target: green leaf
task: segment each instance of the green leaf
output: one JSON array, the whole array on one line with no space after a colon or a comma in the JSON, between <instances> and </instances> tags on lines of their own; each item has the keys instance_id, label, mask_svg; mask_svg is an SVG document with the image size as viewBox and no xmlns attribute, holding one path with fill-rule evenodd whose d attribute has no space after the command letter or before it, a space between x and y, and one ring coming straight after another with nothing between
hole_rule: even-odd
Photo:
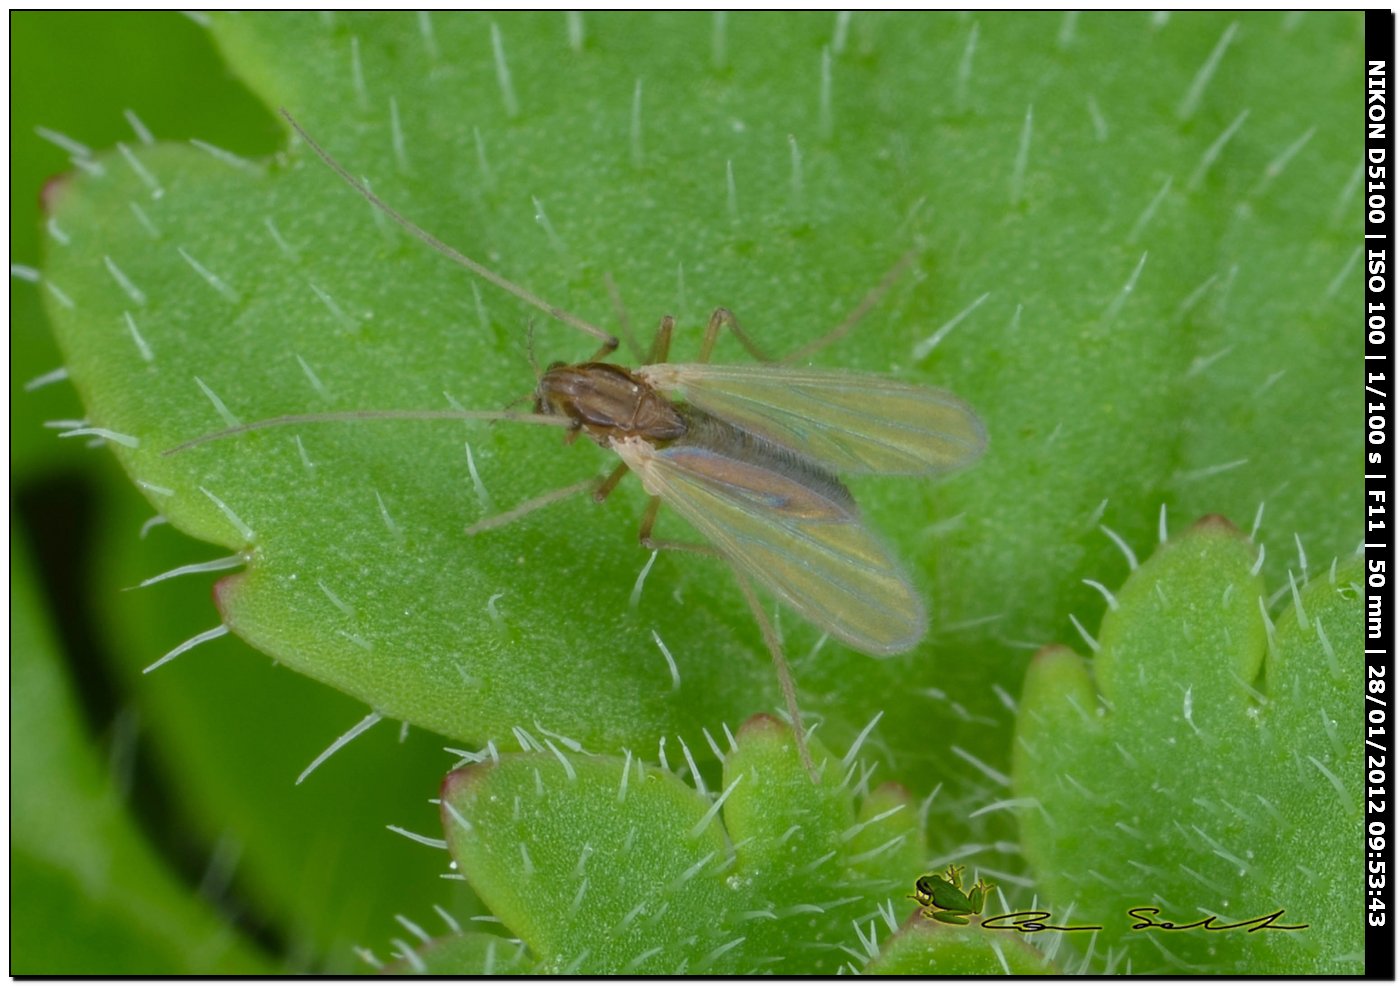
<instances>
[{"instance_id":1,"label":"green leaf","mask_svg":"<svg viewBox=\"0 0 1400 986\"><path fill-rule=\"evenodd\" d=\"M1124 585L1104 621L1092 667L1064 648L1043 651L1028 676L1016 744L1017 795L1034 801L1021 818L1026 852L1038 875L1042 903L1064 924L1104 926L1093 946L1116 971L1357 974L1362 971L1360 857L1362 845L1360 707L1360 561L1353 561L1317 576L1300 591L1290 578L1291 600L1271 619L1254 563L1259 551L1223 520L1208 518L1160 549ZM1215 914L1217 927L1277 912L1276 925L1307 926L1301 930L1162 930L1141 922L1192 924ZM1074 947L1087 948L1088 933L1066 935ZM1129 908L1156 908L1130 916Z\"/></svg>"},{"instance_id":2,"label":"green leaf","mask_svg":"<svg viewBox=\"0 0 1400 986\"><path fill-rule=\"evenodd\" d=\"M277 15L215 18L212 32L234 71L272 107L286 105L379 193L456 246L596 323L614 325L603 273L612 272L640 335L665 311L698 328L716 304L730 306L769 350L791 350L837 324L910 246L922 247L916 270L817 363L881 371L957 390L986 417L992 449L979 467L941 483L865 479L852 485L872 526L897 545L934 617L934 633L911 654L880 662L832 645L786 613L781 624L805 708L836 747L883 711L873 742L893 775L919 795L944 785L932 808L942 847L1008 845L1011 814L975 810L1004 800L1013 699L1031 649L1073 635L1068 612L1090 625L1104 603L1081 579L1111 582L1120 558L1099 524L1142 544L1165 503L1171 522L1215 512L1245 524L1264 503L1265 578L1280 585L1300 546L1317 562L1352 550L1359 446L1349 402L1360 339L1346 327L1360 297L1350 232L1359 141L1349 120L1362 19L1355 14L807 16L585 16L576 47L565 17L500 15L494 23L519 110L502 98L491 21L478 17ZM644 558L631 544L642 496L626 484L604 508L565 503L469 541L460 531L488 510L473 491L464 440L497 510L610 467L605 455L529 429L448 423L317 426L291 434L269 432L163 459L159 450L224 424L196 377L239 418L341 408L464 406L498 409L530 388L524 329L533 311L468 277L376 217L298 146L271 162L230 160L186 145L100 155L105 171L56 186L42 293L91 423L141 439L140 449L115 451L155 506L183 530L251 554L247 571L220 586L221 619L268 654L386 714L478 744L538 722L605 751L646 750L677 733L702 752L704 734L781 703L762 642L723 565L698 557L659 556L634 608L629 605ZM533 336L538 360L587 358L591 341L541 318ZM1015 870L1017 854L990 848L979 861ZM247 539L201 488L217 497L255 533ZM237 301L210 285L190 261L218 275ZM147 364L130 331L133 323L154 356ZM657 637L676 661L676 689ZM124 290L104 257L141 292ZM719 358L746 358L727 340Z\"/></svg>"},{"instance_id":3,"label":"green leaf","mask_svg":"<svg viewBox=\"0 0 1400 986\"><path fill-rule=\"evenodd\" d=\"M818 741L811 750L823 776L815 785L800 764L791 729L770 716L759 716L744 725L724 763L724 788L714 793L689 787L667 770L648 767L640 759L565 754L550 740L548 752L512 754L466 767L450 776L443 789L443 820L452 852L464 874L509 930L529 947L533 972L574 974L748 973L825 974L859 969L897 924L895 915L926 856L917 809L902 791L882 786L856 804L857 788L848 781L863 764L838 763ZM986 966L965 961L963 946L950 939L941 969L966 973ZM450 970L460 974L482 971L475 957ZM978 964L990 961L991 950L975 950Z\"/></svg>"},{"instance_id":4,"label":"green leaf","mask_svg":"<svg viewBox=\"0 0 1400 986\"><path fill-rule=\"evenodd\" d=\"M1018 976L1052 974L1057 971L1038 952L1018 936L1003 936L972 928L954 927L923 918L917 914L885 943L880 953L862 971L869 975L977 975L984 976L1009 974Z\"/></svg>"},{"instance_id":5,"label":"green leaf","mask_svg":"<svg viewBox=\"0 0 1400 986\"><path fill-rule=\"evenodd\" d=\"M442 738L389 721L375 725L299 781L314 759L367 715L364 705L276 665L232 636L199 646L168 667L141 674L161 654L212 625L207 587L199 576L187 576L132 590L100 593L94 614L113 662L114 700L139 711L144 755L157 765L156 788L178 811L178 825L163 814L161 819L196 858L196 881L211 858L229 862L224 902L263 928L292 971L345 974L368 971L354 950L361 946L383 956L389 934L403 934L392 918L400 913L428 929L446 930L433 904L464 922L482 907L460 883L443 881L440 856L386 829L389 824L414 832L432 831L437 813L428 802L451 760L442 753ZM135 496L136 504L113 500L92 547L92 581L102 586L129 587L178 565L212 559L218 552L155 526L143 541L136 535L150 508Z\"/></svg>"},{"instance_id":6,"label":"green leaf","mask_svg":"<svg viewBox=\"0 0 1400 986\"><path fill-rule=\"evenodd\" d=\"M66 231L43 214L43 189L50 180L74 167L69 154L43 135L59 133L95 149L110 148L118 141L135 144L132 119L162 138L195 136L258 154L272 147L276 128L263 108L228 72L219 70L211 39L192 19L173 12L18 10L11 21L13 44L11 69L16 80L11 107L11 200L10 227L12 262L28 269L40 266L42 242L60 241ZM63 366L42 302L51 294L44 284L32 285L16 277L10 307L10 385L16 396L16 425L11 434L11 472L24 479L42 470L77 470L86 456L74 442L53 442L53 431L39 427L42 421L81 416L71 390L59 381L31 391L25 386Z\"/></svg>"},{"instance_id":7,"label":"green leaf","mask_svg":"<svg viewBox=\"0 0 1400 986\"><path fill-rule=\"evenodd\" d=\"M473 932L466 932L435 940L407 953L409 957L388 967L384 971L397 975L415 974L438 975L453 975L470 974L486 976L529 974L531 970L523 944L512 944L495 935Z\"/></svg>"}]
</instances>

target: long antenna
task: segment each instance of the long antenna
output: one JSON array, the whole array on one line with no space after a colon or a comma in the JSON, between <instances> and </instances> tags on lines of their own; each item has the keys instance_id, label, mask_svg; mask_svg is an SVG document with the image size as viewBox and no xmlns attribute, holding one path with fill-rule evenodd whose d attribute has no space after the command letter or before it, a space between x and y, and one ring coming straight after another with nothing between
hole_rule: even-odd
<instances>
[{"instance_id":1,"label":"long antenna","mask_svg":"<svg viewBox=\"0 0 1400 986\"><path fill-rule=\"evenodd\" d=\"M573 420L562 416L504 411L453 410L357 410L292 414L250 422L200 436L163 451L162 456L170 456L207 443L254 431L300 424L368 420L505 420L562 427L575 427Z\"/></svg>"},{"instance_id":2,"label":"long antenna","mask_svg":"<svg viewBox=\"0 0 1400 986\"><path fill-rule=\"evenodd\" d=\"M426 231L382 200L319 145L286 109L282 108L280 113L300 136L331 169L375 207L381 210L412 235L432 248L473 273L560 321L603 341L606 347L616 348L618 341L614 336L573 314L565 310L552 305L529 290L507 279L461 253Z\"/></svg>"}]
</instances>

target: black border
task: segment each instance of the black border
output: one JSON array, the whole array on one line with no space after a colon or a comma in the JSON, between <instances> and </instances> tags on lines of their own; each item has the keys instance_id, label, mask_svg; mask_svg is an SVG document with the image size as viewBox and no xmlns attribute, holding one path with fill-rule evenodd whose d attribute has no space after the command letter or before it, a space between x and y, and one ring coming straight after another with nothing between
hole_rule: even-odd
<instances>
[{"instance_id":1,"label":"black border","mask_svg":"<svg viewBox=\"0 0 1400 986\"><path fill-rule=\"evenodd\" d=\"M1364 703L1365 842L1364 909L1367 978L1395 979L1393 810L1391 721L1390 708L1394 698L1392 599L1390 588L1394 557L1389 511L1394 462L1390 424L1394 385L1393 356L1394 309L1393 266L1394 148L1392 115L1395 17L1391 11L1365 11L1365 194L1364 198L1365 308L1362 319L1365 339L1364 388L1365 468L1366 669Z\"/></svg>"}]
</instances>

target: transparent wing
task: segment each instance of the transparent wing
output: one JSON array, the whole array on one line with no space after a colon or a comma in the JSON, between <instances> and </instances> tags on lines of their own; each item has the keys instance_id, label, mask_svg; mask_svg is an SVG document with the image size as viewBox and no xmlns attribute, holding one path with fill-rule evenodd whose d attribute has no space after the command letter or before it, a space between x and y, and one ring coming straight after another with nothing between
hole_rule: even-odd
<instances>
[{"instance_id":1,"label":"transparent wing","mask_svg":"<svg viewBox=\"0 0 1400 986\"><path fill-rule=\"evenodd\" d=\"M897 474L924 474L951 470L975 461L986 447L986 429L966 402L945 391L861 373L767 365L659 364L642 368L638 373L660 389L679 392L687 402L739 427L804 454L838 472Z\"/></svg>"},{"instance_id":2,"label":"transparent wing","mask_svg":"<svg viewBox=\"0 0 1400 986\"><path fill-rule=\"evenodd\" d=\"M643 441L624 440L612 446L652 493L678 512L743 573L763 585L810 622L861 651L879 656L911 649L927 632L927 620L923 605L897 563L861 521L850 502L832 499L798 480L769 468L697 446L673 446L658 450Z\"/></svg>"}]
</instances>

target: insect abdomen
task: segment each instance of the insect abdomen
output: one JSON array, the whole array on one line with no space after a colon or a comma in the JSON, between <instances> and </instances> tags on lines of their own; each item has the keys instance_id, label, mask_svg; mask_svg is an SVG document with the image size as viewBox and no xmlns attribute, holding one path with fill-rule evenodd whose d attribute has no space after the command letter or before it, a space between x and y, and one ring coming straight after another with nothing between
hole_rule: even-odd
<instances>
[{"instance_id":1,"label":"insect abdomen","mask_svg":"<svg viewBox=\"0 0 1400 986\"><path fill-rule=\"evenodd\" d=\"M803 504L774 502L767 505L772 508L790 510L816 519L815 514L830 511L832 520L849 521L858 517L858 509L850 492L836 476L801 454L734 426L690 405L676 403L675 408L686 423L686 433L666 446L672 449L692 447L715 453L727 459L763 468L784 478L807 491ZM827 503L827 507L815 510L805 501L818 498Z\"/></svg>"}]
</instances>

